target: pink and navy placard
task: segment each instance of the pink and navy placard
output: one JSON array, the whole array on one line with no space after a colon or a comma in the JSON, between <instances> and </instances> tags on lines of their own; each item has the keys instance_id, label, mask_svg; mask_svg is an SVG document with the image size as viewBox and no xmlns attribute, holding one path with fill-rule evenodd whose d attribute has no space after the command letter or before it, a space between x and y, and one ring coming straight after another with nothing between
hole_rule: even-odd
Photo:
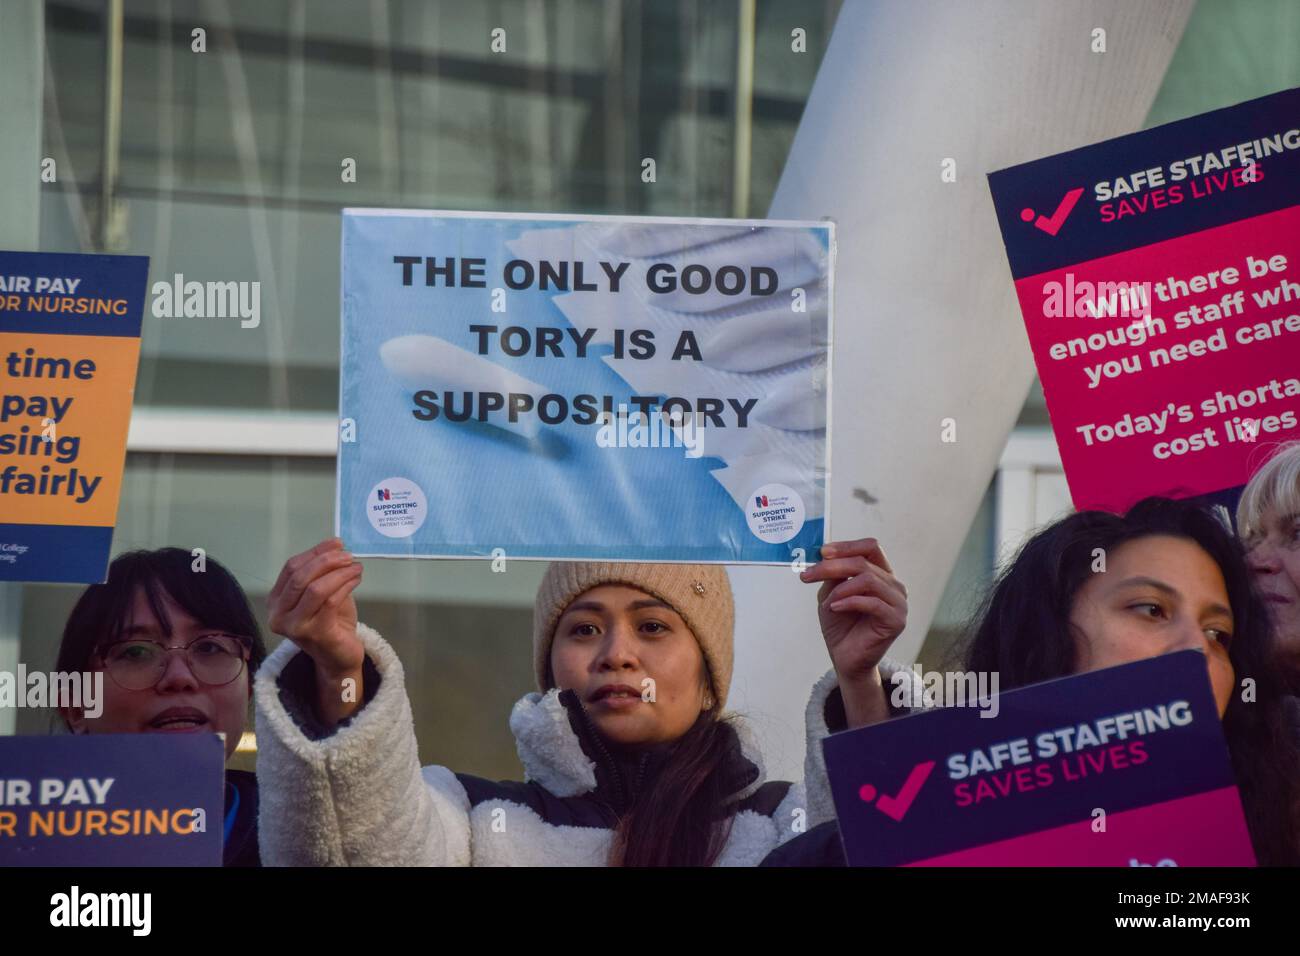
<instances>
[{"instance_id":1,"label":"pink and navy placard","mask_svg":"<svg viewBox=\"0 0 1300 956\"><path fill-rule=\"evenodd\" d=\"M830 736L822 742L841 834L850 866L1254 866L1255 861L1202 653L1185 651L1127 665L1046 682L1000 694L995 716L982 716L978 707L942 708Z\"/></svg>"},{"instance_id":2,"label":"pink and navy placard","mask_svg":"<svg viewBox=\"0 0 1300 956\"><path fill-rule=\"evenodd\" d=\"M989 181L1019 300L1075 507L1121 511L1148 494L1190 498L1240 486L1280 443L1300 437L1300 141L1300 90L1291 90L993 173Z\"/></svg>"}]
</instances>

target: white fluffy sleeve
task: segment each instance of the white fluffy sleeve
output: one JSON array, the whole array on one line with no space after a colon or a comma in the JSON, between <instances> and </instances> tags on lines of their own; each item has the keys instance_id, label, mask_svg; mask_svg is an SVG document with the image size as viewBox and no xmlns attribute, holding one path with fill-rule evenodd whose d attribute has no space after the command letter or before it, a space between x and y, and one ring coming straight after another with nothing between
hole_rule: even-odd
<instances>
[{"instance_id":1,"label":"white fluffy sleeve","mask_svg":"<svg viewBox=\"0 0 1300 956\"><path fill-rule=\"evenodd\" d=\"M283 642L266 660L258 672L255 692L258 747L259 841L263 865L470 865L468 796L453 773L442 767L421 768L402 666L392 648L374 630L359 624L357 632L382 679L376 694L349 724L323 740L309 740L282 705L276 680L299 649L290 641Z\"/></svg>"},{"instance_id":2,"label":"white fluffy sleeve","mask_svg":"<svg viewBox=\"0 0 1300 956\"><path fill-rule=\"evenodd\" d=\"M826 723L825 710L827 700L837 686L836 674L832 668L814 685L806 710L806 750L803 781L801 786L792 789L781 809L787 818L795 805L786 806L793 799L802 800L807 813L806 828L810 829L814 826L835 818L836 814L821 743L831 732ZM897 681L910 683L913 696L907 699L921 700L919 681L909 669L885 658L879 665L885 694L889 697L893 691L895 674L901 674ZM789 836L782 833L782 842Z\"/></svg>"}]
</instances>

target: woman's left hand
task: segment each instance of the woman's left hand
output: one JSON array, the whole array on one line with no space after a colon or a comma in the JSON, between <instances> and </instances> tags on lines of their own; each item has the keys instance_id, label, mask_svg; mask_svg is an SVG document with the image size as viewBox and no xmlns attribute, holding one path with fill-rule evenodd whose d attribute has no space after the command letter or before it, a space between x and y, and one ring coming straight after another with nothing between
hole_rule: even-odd
<instances>
[{"instance_id":1,"label":"woman's left hand","mask_svg":"<svg viewBox=\"0 0 1300 956\"><path fill-rule=\"evenodd\" d=\"M860 726L888 716L878 665L890 646L907 625L907 594L905 586L897 579L876 538L827 543L821 550L823 560L807 568L801 575L803 582L822 582L818 595L820 625L843 695L850 726Z\"/></svg>"}]
</instances>

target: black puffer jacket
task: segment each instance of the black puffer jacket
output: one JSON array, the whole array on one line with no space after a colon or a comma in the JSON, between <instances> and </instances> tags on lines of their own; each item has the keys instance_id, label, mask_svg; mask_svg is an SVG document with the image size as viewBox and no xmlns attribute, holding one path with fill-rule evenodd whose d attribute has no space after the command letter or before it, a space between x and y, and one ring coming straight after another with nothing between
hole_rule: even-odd
<instances>
[{"instance_id":1,"label":"black puffer jacket","mask_svg":"<svg viewBox=\"0 0 1300 956\"><path fill-rule=\"evenodd\" d=\"M223 853L223 867L257 867L261 865L258 844L257 826L258 810L258 790L255 775L246 771L226 770L226 791L223 821L233 810L234 816L229 835L225 839Z\"/></svg>"}]
</instances>

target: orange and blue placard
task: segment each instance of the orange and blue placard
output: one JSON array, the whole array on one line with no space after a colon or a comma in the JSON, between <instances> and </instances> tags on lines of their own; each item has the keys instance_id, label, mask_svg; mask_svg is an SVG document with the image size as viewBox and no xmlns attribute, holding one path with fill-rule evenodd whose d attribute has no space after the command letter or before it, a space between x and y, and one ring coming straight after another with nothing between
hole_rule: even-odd
<instances>
[{"instance_id":1,"label":"orange and blue placard","mask_svg":"<svg viewBox=\"0 0 1300 956\"><path fill-rule=\"evenodd\" d=\"M0 581L101 582L105 577L117 511L139 353L141 325L148 270L148 257L0 251L0 486Z\"/></svg>"}]
</instances>

